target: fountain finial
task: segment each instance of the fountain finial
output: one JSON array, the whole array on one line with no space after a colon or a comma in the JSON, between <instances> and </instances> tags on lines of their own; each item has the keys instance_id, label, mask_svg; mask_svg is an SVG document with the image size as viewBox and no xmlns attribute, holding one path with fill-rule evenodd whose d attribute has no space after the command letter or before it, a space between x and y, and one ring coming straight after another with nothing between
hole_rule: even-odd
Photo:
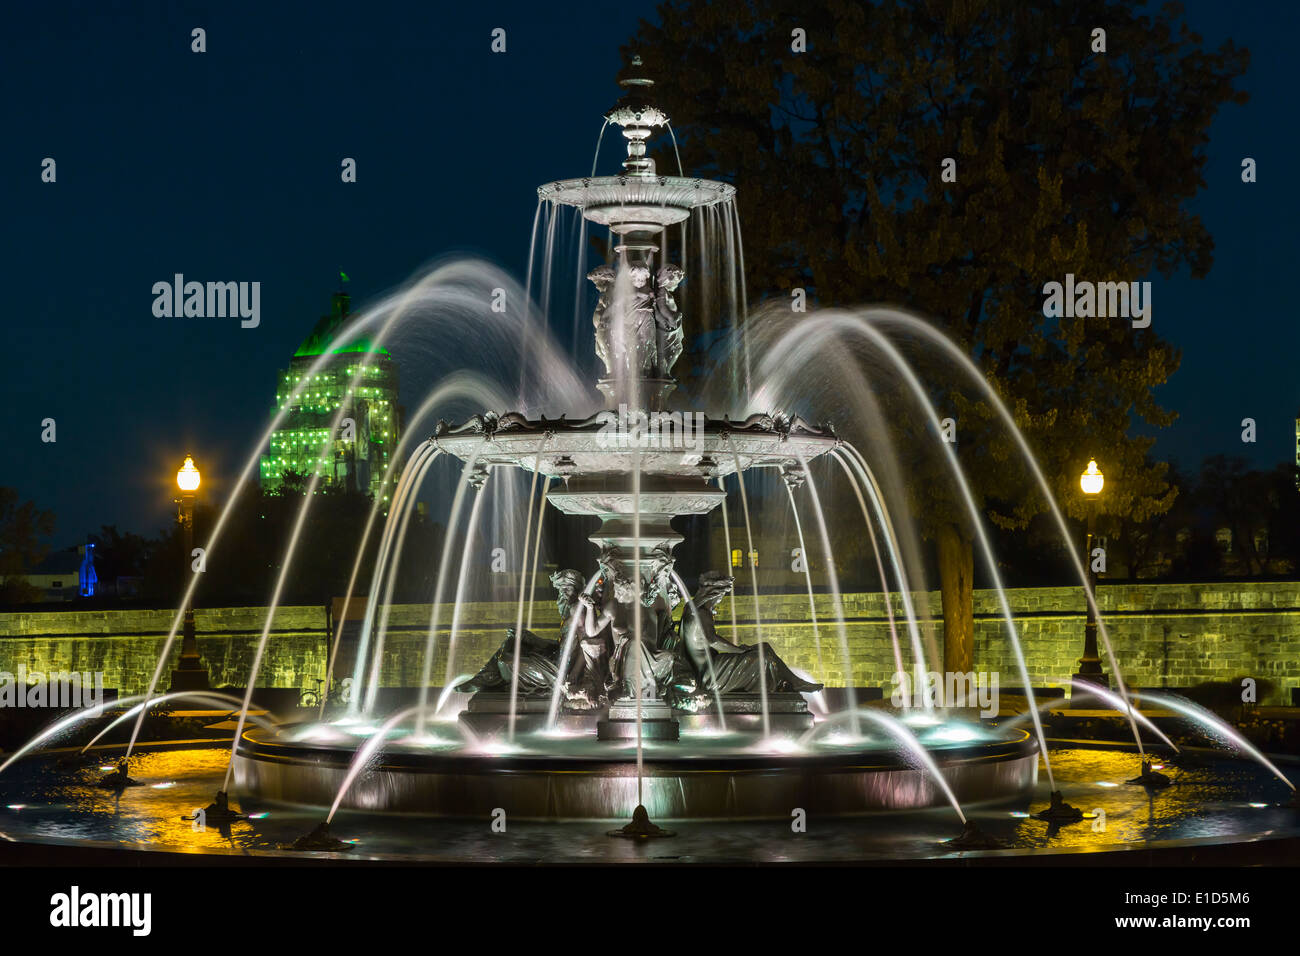
<instances>
[{"instance_id":1,"label":"fountain finial","mask_svg":"<svg viewBox=\"0 0 1300 956\"><path fill-rule=\"evenodd\" d=\"M646 142L655 127L662 127L670 123L666 113L650 102L647 97L655 82L647 74L640 55L634 55L628 66L619 72L618 83L625 91L624 95L606 115L607 121L621 127L628 142L627 149L628 159L622 164L629 175L649 178L655 175L654 161L646 156Z\"/></svg>"},{"instance_id":2,"label":"fountain finial","mask_svg":"<svg viewBox=\"0 0 1300 956\"><path fill-rule=\"evenodd\" d=\"M654 80L649 77L643 61L639 54L634 54L628 63L619 73L617 79L618 84L629 90L639 88L647 90L654 85Z\"/></svg>"}]
</instances>

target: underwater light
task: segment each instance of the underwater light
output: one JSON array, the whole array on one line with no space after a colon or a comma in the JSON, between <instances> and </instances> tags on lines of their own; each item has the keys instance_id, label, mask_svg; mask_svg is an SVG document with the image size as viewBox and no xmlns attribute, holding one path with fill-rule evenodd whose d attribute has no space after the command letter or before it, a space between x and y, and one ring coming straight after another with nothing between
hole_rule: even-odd
<instances>
[{"instance_id":1,"label":"underwater light","mask_svg":"<svg viewBox=\"0 0 1300 956\"><path fill-rule=\"evenodd\" d=\"M427 733L419 735L413 734L394 741L402 746L427 748L452 745L460 742L433 734Z\"/></svg>"},{"instance_id":2,"label":"underwater light","mask_svg":"<svg viewBox=\"0 0 1300 956\"><path fill-rule=\"evenodd\" d=\"M851 746L869 742L872 738L866 735L854 735L845 731L837 731L828 734L820 740L824 744L834 746Z\"/></svg>"},{"instance_id":3,"label":"underwater light","mask_svg":"<svg viewBox=\"0 0 1300 956\"><path fill-rule=\"evenodd\" d=\"M775 737L762 740L756 745L756 749L774 753L791 754L804 752L803 746L795 739L788 737Z\"/></svg>"},{"instance_id":4,"label":"underwater light","mask_svg":"<svg viewBox=\"0 0 1300 956\"><path fill-rule=\"evenodd\" d=\"M303 742L334 742L346 739L347 735L335 726L318 724L311 724L293 735L292 739Z\"/></svg>"},{"instance_id":5,"label":"underwater light","mask_svg":"<svg viewBox=\"0 0 1300 956\"><path fill-rule=\"evenodd\" d=\"M557 739L587 736L587 734L580 732L557 726L549 729L541 729L534 732L533 735L545 739Z\"/></svg>"},{"instance_id":6,"label":"underwater light","mask_svg":"<svg viewBox=\"0 0 1300 956\"><path fill-rule=\"evenodd\" d=\"M927 739L952 742L966 742L978 739L979 735L970 728L963 726L943 726L927 735Z\"/></svg>"},{"instance_id":7,"label":"underwater light","mask_svg":"<svg viewBox=\"0 0 1300 956\"><path fill-rule=\"evenodd\" d=\"M680 737L703 738L718 738L727 736L731 736L735 733L715 726L709 727L682 728L680 732Z\"/></svg>"},{"instance_id":8,"label":"underwater light","mask_svg":"<svg viewBox=\"0 0 1300 956\"><path fill-rule=\"evenodd\" d=\"M328 722L334 726L343 727L349 727L366 724L367 720L359 716L346 715Z\"/></svg>"},{"instance_id":9,"label":"underwater light","mask_svg":"<svg viewBox=\"0 0 1300 956\"><path fill-rule=\"evenodd\" d=\"M931 727L940 725L942 721L936 717L930 714L920 713L910 713L900 718L901 722L913 727Z\"/></svg>"}]
</instances>

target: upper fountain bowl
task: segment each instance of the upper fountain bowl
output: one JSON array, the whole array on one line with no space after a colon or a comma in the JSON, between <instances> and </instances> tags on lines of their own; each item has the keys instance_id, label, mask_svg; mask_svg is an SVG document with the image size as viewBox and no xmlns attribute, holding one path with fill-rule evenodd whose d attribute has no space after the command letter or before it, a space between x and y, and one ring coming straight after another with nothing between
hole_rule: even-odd
<instances>
[{"instance_id":1,"label":"upper fountain bowl","mask_svg":"<svg viewBox=\"0 0 1300 956\"><path fill-rule=\"evenodd\" d=\"M635 232L656 231L687 219L692 209L716 205L731 200L735 194L735 187L725 183L697 178L633 174L564 180L546 184L538 188L539 197L554 204L578 207L586 219L606 226L619 235Z\"/></svg>"}]
</instances>

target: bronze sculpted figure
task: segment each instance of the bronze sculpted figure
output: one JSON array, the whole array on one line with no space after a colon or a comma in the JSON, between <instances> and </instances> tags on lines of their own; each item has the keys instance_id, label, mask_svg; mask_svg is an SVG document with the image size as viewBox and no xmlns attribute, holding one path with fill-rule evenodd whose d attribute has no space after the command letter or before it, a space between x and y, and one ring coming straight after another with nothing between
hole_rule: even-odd
<instances>
[{"instance_id":1,"label":"bronze sculpted figure","mask_svg":"<svg viewBox=\"0 0 1300 956\"><path fill-rule=\"evenodd\" d=\"M606 378L627 378L633 375L650 379L670 379L672 368L683 349L682 318L672 293L684 278L684 270L673 264L664 265L654 274L644 265L634 264L618 272L611 265L600 265L587 274L599 292L593 319L596 353L604 365Z\"/></svg>"},{"instance_id":2,"label":"bronze sculpted figure","mask_svg":"<svg viewBox=\"0 0 1300 956\"><path fill-rule=\"evenodd\" d=\"M572 709L593 709L607 705L609 689L613 683L610 672L611 635L608 627L589 634L586 624L586 609L583 577L578 571L568 570L552 575L552 583L562 576L569 576L565 580L573 583L571 606L573 617L565 617L561 640L569 640L570 620L574 629L570 664L563 686L567 701ZM588 599L594 602L600 600L600 586L596 585L596 597Z\"/></svg>"},{"instance_id":3,"label":"bronze sculpted figure","mask_svg":"<svg viewBox=\"0 0 1300 956\"><path fill-rule=\"evenodd\" d=\"M524 628L520 638L518 677L518 693L522 696L550 694L557 680L563 643L545 639ZM471 678L457 685L456 690L464 693L509 691L514 671L515 643L515 628L510 626L505 640L479 672ZM585 578L580 572L570 569L551 574L551 582L557 592L557 607L561 620L561 636L567 635L573 615L579 610L578 599L585 585ZM576 667L570 670L571 675L577 672Z\"/></svg>"},{"instance_id":4,"label":"bronze sculpted figure","mask_svg":"<svg viewBox=\"0 0 1300 956\"><path fill-rule=\"evenodd\" d=\"M823 685L798 676L767 643L751 646L734 644L718 635L714 618L718 604L732 590L734 578L718 571L703 572L693 601L687 602L678 621L673 618L684 597L678 585L670 550L658 547L640 593L642 635L639 657L634 634L637 586L624 567L617 548L604 547L599 558L601 580L587 593L585 576L571 568L551 574L561 625L561 640L548 640L524 629L519 637L518 692L521 696L550 695L559 679L569 709L589 710L607 706L613 698L652 700L662 696L676 709L693 711L716 695L759 693L765 679L768 694L817 692ZM514 672L515 630L512 626L498 649L478 673L455 688L462 692L508 693ZM564 644L572 632L572 645L564 675L560 677Z\"/></svg>"},{"instance_id":5,"label":"bronze sculpted figure","mask_svg":"<svg viewBox=\"0 0 1300 956\"><path fill-rule=\"evenodd\" d=\"M610 312L611 294L616 278L614 269L608 265L601 265L589 272L587 277L598 289L598 299L593 318L595 333L595 352L604 365L606 378L613 376L616 367L615 352L616 347L613 340L612 317Z\"/></svg>"},{"instance_id":6,"label":"bronze sculpted figure","mask_svg":"<svg viewBox=\"0 0 1300 956\"><path fill-rule=\"evenodd\" d=\"M674 704L682 709L693 709L715 693L760 693L765 676L767 693L808 693L821 690L823 685L802 678L795 674L766 642L750 646L733 644L718 635L713 617L720 602L732 590L734 579L722 572L707 571L702 574L692 602L684 609L680 625L680 639L676 644L678 664L674 672Z\"/></svg>"},{"instance_id":7,"label":"bronze sculpted figure","mask_svg":"<svg viewBox=\"0 0 1300 956\"><path fill-rule=\"evenodd\" d=\"M636 584L622 567L615 548L605 547L598 560L604 581L603 600L598 613L595 598L585 594L580 597L584 610L584 627L589 636L609 629L612 640L610 667L612 677L611 696L618 690L625 699L640 696L644 699L655 699L659 683L667 679L672 669L672 652L659 646L659 636L653 624L654 616L647 610L643 618L639 660L636 652L635 621Z\"/></svg>"},{"instance_id":8,"label":"bronze sculpted figure","mask_svg":"<svg viewBox=\"0 0 1300 956\"><path fill-rule=\"evenodd\" d=\"M635 370L643 378L656 378L659 365L656 347L657 341L654 302L655 296L651 284L651 274L649 269L641 265L634 265L627 270L634 290L631 295L631 328L633 347L636 355Z\"/></svg>"},{"instance_id":9,"label":"bronze sculpted figure","mask_svg":"<svg viewBox=\"0 0 1300 956\"><path fill-rule=\"evenodd\" d=\"M658 367L656 377L668 378L683 349L683 334L682 317L674 298L673 293L684 277L684 271L676 265L666 264L659 269L657 277L657 288L654 306Z\"/></svg>"}]
</instances>

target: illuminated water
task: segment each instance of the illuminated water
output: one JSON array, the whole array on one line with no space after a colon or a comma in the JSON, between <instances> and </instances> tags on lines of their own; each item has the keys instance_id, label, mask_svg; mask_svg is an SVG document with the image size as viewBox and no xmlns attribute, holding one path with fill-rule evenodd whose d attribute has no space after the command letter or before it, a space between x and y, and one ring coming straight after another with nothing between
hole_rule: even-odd
<instances>
[{"instance_id":1,"label":"illuminated water","mask_svg":"<svg viewBox=\"0 0 1300 956\"><path fill-rule=\"evenodd\" d=\"M330 828L337 837L358 842L348 857L388 859L529 862L825 862L946 857L954 853L943 844L956 833L950 808L919 812L876 814L853 819L809 820L806 833L794 833L787 822L673 821L677 837L644 845L606 838L607 821L544 823L507 821L506 833L493 833L489 822L339 812ZM0 839L41 844L80 843L128 849L256 855L278 852L321 820L321 808L245 804L244 810L267 815L223 828L194 829L186 817L208 802L225 769L227 750L217 748L152 751L140 744L132 768L133 775L152 786L133 788L117 797L94 786L99 777L98 761L73 770L55 765L60 754L46 754L21 763L0 779ZM1300 838L1300 813L1266 804L1282 799L1285 788L1257 763L1211 757L1166 769L1176 785L1154 795L1123 783L1135 769L1135 754L1110 750L1059 748L1052 755L1058 781L1081 810L1105 810L1104 830L1089 821L1059 828L1023 815L1047 802L1046 779L1032 797L1009 803L966 807L967 815L986 832L1009 843L1012 850L1092 851L1148 847L1164 841ZM1300 776L1300 767L1284 767L1293 780Z\"/></svg>"}]
</instances>

